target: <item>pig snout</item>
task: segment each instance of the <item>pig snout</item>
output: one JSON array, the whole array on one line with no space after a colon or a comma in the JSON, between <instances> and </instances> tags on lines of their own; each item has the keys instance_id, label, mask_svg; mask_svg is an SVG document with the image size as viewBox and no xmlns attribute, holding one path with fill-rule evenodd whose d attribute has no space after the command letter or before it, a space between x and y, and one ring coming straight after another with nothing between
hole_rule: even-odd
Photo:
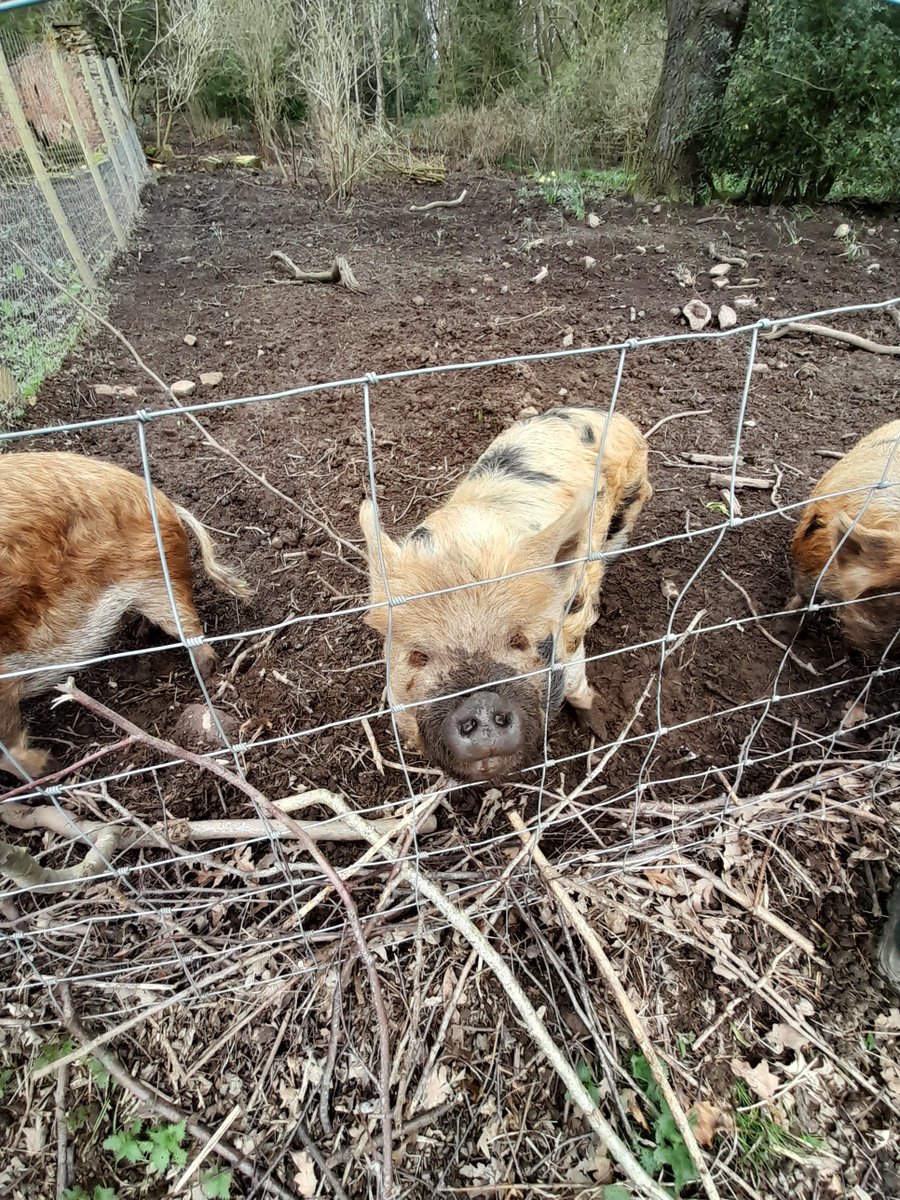
<instances>
[{"instance_id":1,"label":"pig snout","mask_svg":"<svg viewBox=\"0 0 900 1200\"><path fill-rule=\"evenodd\" d=\"M445 742L456 761L489 777L503 770L505 762L521 754L524 722L522 711L513 698L504 696L495 691L485 690L464 697L461 703L445 717L442 731Z\"/></svg>"},{"instance_id":2,"label":"pig snout","mask_svg":"<svg viewBox=\"0 0 900 1200\"><path fill-rule=\"evenodd\" d=\"M503 664L480 661L463 662L457 671L441 682L437 697L424 701L415 711L418 730L426 757L450 776L461 781L495 780L513 773L532 763L539 752L545 717L546 691L541 684L513 678L514 670ZM558 688L551 688L550 704L558 709L562 698Z\"/></svg>"}]
</instances>

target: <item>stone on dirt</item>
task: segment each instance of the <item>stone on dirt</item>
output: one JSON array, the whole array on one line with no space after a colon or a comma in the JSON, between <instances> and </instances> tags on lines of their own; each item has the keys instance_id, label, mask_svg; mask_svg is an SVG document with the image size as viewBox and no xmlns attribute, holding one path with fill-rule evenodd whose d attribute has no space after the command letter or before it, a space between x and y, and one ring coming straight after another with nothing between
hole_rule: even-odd
<instances>
[{"instance_id":1,"label":"stone on dirt","mask_svg":"<svg viewBox=\"0 0 900 1200\"><path fill-rule=\"evenodd\" d=\"M221 746L222 742L209 708L205 703L194 703L186 706L179 717L174 732L175 741L189 749ZM237 731L238 722L235 717L216 707L214 711L227 737L233 738Z\"/></svg>"},{"instance_id":2,"label":"stone on dirt","mask_svg":"<svg viewBox=\"0 0 900 1200\"><path fill-rule=\"evenodd\" d=\"M717 319L720 329L728 329L737 325L737 314L734 308L728 305L722 305L719 310L717 315Z\"/></svg>"},{"instance_id":3,"label":"stone on dirt","mask_svg":"<svg viewBox=\"0 0 900 1200\"><path fill-rule=\"evenodd\" d=\"M697 332L705 328L710 322L712 318L712 312L708 305L698 299L694 299L684 306L682 311L692 331Z\"/></svg>"},{"instance_id":4,"label":"stone on dirt","mask_svg":"<svg viewBox=\"0 0 900 1200\"><path fill-rule=\"evenodd\" d=\"M174 382L171 386L171 390L174 396L179 399L191 396L196 391L196 383L192 380L185 379Z\"/></svg>"},{"instance_id":5,"label":"stone on dirt","mask_svg":"<svg viewBox=\"0 0 900 1200\"><path fill-rule=\"evenodd\" d=\"M192 334L188 334L184 336L183 341L187 346L192 347L197 345L198 340L196 336Z\"/></svg>"},{"instance_id":6,"label":"stone on dirt","mask_svg":"<svg viewBox=\"0 0 900 1200\"><path fill-rule=\"evenodd\" d=\"M138 395L137 389L133 386L100 384L94 386L94 390L95 396L104 398L136 399Z\"/></svg>"},{"instance_id":7,"label":"stone on dirt","mask_svg":"<svg viewBox=\"0 0 900 1200\"><path fill-rule=\"evenodd\" d=\"M222 372L218 371L200 373L199 379L200 384L205 387L215 387L222 383L224 376Z\"/></svg>"}]
</instances>

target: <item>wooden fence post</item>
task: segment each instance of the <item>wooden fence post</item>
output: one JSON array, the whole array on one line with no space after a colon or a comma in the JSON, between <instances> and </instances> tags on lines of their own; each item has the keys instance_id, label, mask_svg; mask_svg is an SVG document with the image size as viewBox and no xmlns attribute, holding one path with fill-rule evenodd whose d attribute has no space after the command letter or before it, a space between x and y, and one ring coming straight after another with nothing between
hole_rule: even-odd
<instances>
[{"instance_id":1,"label":"wooden fence post","mask_svg":"<svg viewBox=\"0 0 900 1200\"><path fill-rule=\"evenodd\" d=\"M127 237L115 211L97 163L95 162L85 129L72 94L67 74L57 44L50 39L49 48L54 70L59 84L69 117L97 192L119 247L124 250L127 246Z\"/></svg>"},{"instance_id":2,"label":"wooden fence post","mask_svg":"<svg viewBox=\"0 0 900 1200\"><path fill-rule=\"evenodd\" d=\"M128 179L119 159L116 146L107 120L103 101L91 71L87 55L79 54L79 61L82 77L93 108L96 120L121 191L123 202L128 203Z\"/></svg>"},{"instance_id":3,"label":"wooden fence post","mask_svg":"<svg viewBox=\"0 0 900 1200\"><path fill-rule=\"evenodd\" d=\"M118 94L114 92L108 62L98 58L97 63L103 92L115 123L121 147L128 167L135 199L136 202L141 192L141 185L146 168L135 159L133 144L129 128L129 119L122 108Z\"/></svg>"},{"instance_id":4,"label":"wooden fence post","mask_svg":"<svg viewBox=\"0 0 900 1200\"><path fill-rule=\"evenodd\" d=\"M110 56L106 60L112 82L117 95L122 111L129 123L129 141L139 162L143 168L143 174L147 174L149 169L146 164L146 158L131 116L131 112L115 59Z\"/></svg>"},{"instance_id":5,"label":"wooden fence post","mask_svg":"<svg viewBox=\"0 0 900 1200\"><path fill-rule=\"evenodd\" d=\"M74 233L53 186L34 136L22 109L17 90L1 44L0 47L0 93L15 128L39 189L42 194L66 248L82 281L93 296L97 295L96 283L91 269Z\"/></svg>"}]
</instances>

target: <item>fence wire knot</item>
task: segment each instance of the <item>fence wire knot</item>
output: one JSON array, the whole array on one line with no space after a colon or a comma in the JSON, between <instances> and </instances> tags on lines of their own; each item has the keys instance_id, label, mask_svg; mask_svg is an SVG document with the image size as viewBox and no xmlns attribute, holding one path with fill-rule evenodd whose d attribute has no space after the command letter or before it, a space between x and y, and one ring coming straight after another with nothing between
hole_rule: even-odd
<instances>
[{"instance_id":1,"label":"fence wire knot","mask_svg":"<svg viewBox=\"0 0 900 1200\"><path fill-rule=\"evenodd\" d=\"M364 377L365 382L369 386L375 386L379 381L378 376L373 372L367 372Z\"/></svg>"},{"instance_id":2,"label":"fence wire knot","mask_svg":"<svg viewBox=\"0 0 900 1200\"><path fill-rule=\"evenodd\" d=\"M202 635L194 635L183 638L183 643L187 649L193 649L198 648L206 642L206 638Z\"/></svg>"},{"instance_id":3,"label":"fence wire knot","mask_svg":"<svg viewBox=\"0 0 900 1200\"><path fill-rule=\"evenodd\" d=\"M152 418L152 413L148 410L142 408L135 410L134 415L137 421L142 424L147 424Z\"/></svg>"}]
</instances>

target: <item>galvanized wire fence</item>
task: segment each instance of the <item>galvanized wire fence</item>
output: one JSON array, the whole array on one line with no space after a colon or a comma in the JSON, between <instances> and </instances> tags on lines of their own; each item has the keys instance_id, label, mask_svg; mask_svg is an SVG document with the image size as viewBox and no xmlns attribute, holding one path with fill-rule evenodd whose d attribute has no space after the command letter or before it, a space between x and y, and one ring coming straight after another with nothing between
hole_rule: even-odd
<instances>
[{"instance_id":1,"label":"galvanized wire fence","mask_svg":"<svg viewBox=\"0 0 900 1200\"><path fill-rule=\"evenodd\" d=\"M626 747L639 748L644 762L629 785L617 792L616 804L631 807L630 838L601 850L610 870L627 862L635 865L649 863L664 850L665 837L642 844L635 834L641 805L660 787L690 789L709 778L709 770L688 770L663 778L652 776L653 753L662 738L680 733L689 743L692 729L744 712L756 719L737 761L722 761L717 770L736 770L734 781L721 795L721 814L725 816L741 803L738 793L743 772L750 766L768 766L775 773L800 750L821 755L824 768L846 730L841 720L825 734L795 738L789 748L763 749L754 742L767 713L789 702L857 688L856 700L862 702L876 680L895 678L899 668L886 656L872 666L857 670L850 679L818 680L804 688L782 682L793 652L787 644L767 693L743 697L713 713L666 724L661 705L663 677L675 654L687 644L725 631L769 622L787 614L785 610L724 620L709 619L703 611L688 620L681 620L683 602L724 541L749 524L795 517L805 501L773 506L746 516L739 516L735 484L760 335L790 321L876 311L897 300L769 321L721 333L689 334L638 339L622 344L371 375L283 391L279 393L133 411L123 415L0 435L0 446L12 452L23 438L40 447L42 437L125 425L134 429L151 506L154 502L146 431L177 418L199 419L215 411L354 388L358 390L366 440L367 469L371 493L377 500L378 472L371 404L373 389L420 375L438 381L443 374L553 358L573 360L589 355L610 354L618 356L618 368L609 402L610 413L620 408L623 371L628 354L637 348L692 339L745 339L747 346L746 366L734 431L726 516L706 527L657 538L640 538L613 556L625 560L652 550L672 551L682 542L705 545L706 551L686 584L672 600L667 626L650 638L585 657L589 669L602 673L605 663L621 655L642 651L656 655L657 665L645 687L640 705L653 715L650 729L640 733L625 728L605 746L588 746L575 753L553 757L548 746L549 711L545 723L542 755L524 772L524 786L537 795L537 830L572 821L572 811L545 790L548 768L564 766L586 772L578 794L590 794L602 778L607 756ZM288 732L236 742L223 726L196 663L196 649L204 640L222 651L250 639L277 637L305 624L361 619L368 607L362 604L294 615L276 623L198 638L182 635L180 643L191 658L199 688L223 747L207 756L252 777L254 757L270 747L313 742L321 733L416 708L393 693L389 673L386 681L389 703L334 720L323 718ZM157 780L181 760L164 754L149 765L81 771L77 777L45 786L38 782L15 789L17 802L45 800L63 816L66 804L78 803L80 797L103 795L111 800L111 789L140 777ZM22 680L46 670L58 678L104 662L127 675L128 660L172 650L179 642L167 642L161 646L6 671L0 681ZM323 880L305 869L302 883L282 859L284 878L265 885L265 891L288 886L296 904ZM405 786L397 789L397 810L422 797L422 788L407 763L406 752L398 736L396 749ZM148 866L127 861L129 856L111 852L104 865L111 876L130 889ZM862 725L874 733L893 731L897 709L866 718ZM388 597L388 612L413 600L440 593ZM821 611L838 611L843 603L814 596L811 605ZM425 867L431 855L426 841L408 850ZM263 811L256 811L275 847L280 837ZM94 841L83 833L70 843L73 856ZM894 753L884 753L885 779L897 769ZM78 961L67 962L63 978L78 980ZM551 675L553 663L515 679ZM363 797L355 797L356 810L367 816L372 810ZM166 583L176 623L180 627L167 568ZM183 866L192 860L192 852L179 849L177 861ZM164 923L168 919L151 907L143 916ZM430 698L429 704L466 694L460 692ZM184 962L188 987L196 984L192 969ZM166 552L157 526L158 547L164 565ZM444 791L449 795L462 785L449 781ZM610 556L601 550L578 562ZM555 568L548 566L523 570L519 575ZM165 860L152 863L154 875L164 867ZM517 577L501 574L480 584ZM125 965L114 972L129 974L134 967ZM231 849L254 842L229 842ZM385 662L390 661L390 630ZM19 893L14 888L6 893L12 899ZM461 583L460 588L481 586Z\"/></svg>"},{"instance_id":2,"label":"galvanized wire fence","mask_svg":"<svg viewBox=\"0 0 900 1200\"><path fill-rule=\"evenodd\" d=\"M83 323L83 312L74 301L78 298L101 302L106 271L115 254L123 248L140 212L140 195L150 173L125 101L114 61L102 58L80 28L48 28L39 38L27 38L0 18L0 428L33 397L42 379L59 366Z\"/></svg>"},{"instance_id":3,"label":"galvanized wire fence","mask_svg":"<svg viewBox=\"0 0 900 1200\"><path fill-rule=\"evenodd\" d=\"M731 438L723 512L705 526L654 538L646 515L632 544L612 556L601 550L575 560L580 570L597 558L616 557L625 572L632 557L701 546L701 558L671 600L666 623L646 637L599 653L587 651L588 671L600 678L613 660L640 652L654 657L631 716L601 744L554 756L550 749L551 712L545 708L542 752L511 785L529 804L528 831L535 837L557 836L558 867L586 888L665 864L710 841L728 821L748 820L760 831L806 819L801 799L814 794L819 816L843 807L828 791L854 764L867 795L894 798L900 776L900 703L866 704L873 689L896 680L900 667L889 654L830 679L825 671L787 678L799 654L792 637L779 641L779 655L765 689L703 714L667 720L661 698L671 671L690 672L690 648L727 631L769 630L786 608L725 618L688 606L689 595L723 546L743 529L770 521L783 537L807 500L783 504L775 497L758 512L740 514L738 476L761 339L788 323L877 312L900 302L895 299L768 321L722 332L631 339L623 343L361 376L272 393L189 404L176 401L119 415L0 434L0 450L14 454L21 442L37 449L62 435L130 429L134 434L179 639L162 645L16 669L0 662L0 688L47 671L57 678L103 663L124 682L133 659L182 648L191 660L201 696L221 745L200 757L232 775L215 780L229 795L222 820L195 827L166 817L151 827L129 807L129 788L147 783L164 806L174 771L182 794L205 776L199 770L186 785L181 747L151 746L143 761L133 762L129 726L119 724L116 743L70 750L78 766L48 781L30 779L0 796L0 897L8 923L0 938L0 995L10 1001L72 989L80 1005L121 1032L183 1006L209 1006L226 997L250 998L299 978L322 979L325 949L347 942L346 912L328 895L329 876L303 853L252 784L263 755L272 748L314 748L319 735L390 717L397 782L392 803L373 805L362 789L344 800L360 818L393 816L398 863L412 865L419 880L437 879L448 901L492 923L505 910L507 882L530 876L532 857L513 830L473 838L449 868L447 841L434 845L417 824L438 798L452 802L463 785L443 779L438 791L397 735L396 716L413 706L394 691L389 673L391 616L405 603L558 567L549 563L444 590L388 598L389 633L383 665L387 700L335 720L327 711L286 731L240 738L218 718L217 689L202 682L195 654L205 641L227 658L246 646L272 644L303 626L361 621L370 605L344 602L273 622L197 638L186 636L179 620L156 513L148 435L169 423L290 399L355 393L358 406L347 416L363 429L368 490L377 503L380 475L373 396L392 383L422 377L438 385L449 374L552 359L573 362L596 355L615 355L618 369L606 405L611 413L629 409L624 370L630 354L649 346L730 339L747 345ZM432 927L446 927L423 894L398 898L389 884L367 919L393 931L391 947L413 942L426 915ZM824 731L794 727L791 737L774 745L761 736L765 723L801 699L829 701L838 691L848 703ZM694 732L740 714L752 718L739 749L703 766L689 752ZM676 735L688 749L680 766L660 774L654 751ZM611 790L606 784L609 762L628 749L637 753L637 767ZM310 835L324 831L328 798L313 790L306 797L318 816L303 825ZM898 486L887 470L878 485L861 487L865 500L854 527L877 490ZM813 593L809 608L838 614L843 603ZM366 869L361 859L338 872L350 878ZM94 708L112 731L118 714ZM244 854L256 864L240 873L233 864ZM555 660L528 675L551 678ZM487 881L478 864L489 862L495 874ZM527 903L540 904L540 889L530 889ZM234 803L243 805L240 819L228 819ZM855 748L850 756L845 739L852 729ZM600 447L594 488L603 471ZM759 775L773 780L761 793ZM192 932L199 919L209 933Z\"/></svg>"}]
</instances>

